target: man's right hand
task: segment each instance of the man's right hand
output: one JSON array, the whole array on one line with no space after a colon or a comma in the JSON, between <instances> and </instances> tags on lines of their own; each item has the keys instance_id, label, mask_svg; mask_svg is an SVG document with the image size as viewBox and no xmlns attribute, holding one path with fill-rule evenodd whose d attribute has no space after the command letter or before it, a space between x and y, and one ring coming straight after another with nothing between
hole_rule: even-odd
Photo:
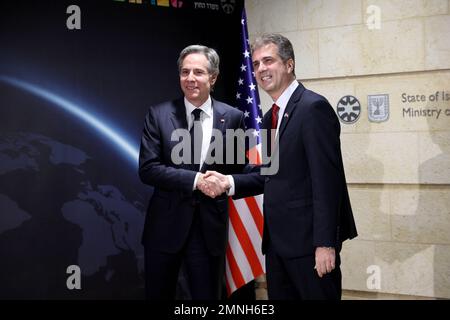
<instances>
[{"instance_id":1,"label":"man's right hand","mask_svg":"<svg viewBox=\"0 0 450 320\"><path fill-rule=\"evenodd\" d=\"M206 174L202 174L199 179L197 183L197 188L201 191L206 195L212 198L214 198L224 193L230 188L230 184L227 177L215 171L207 171Z\"/></svg>"}]
</instances>

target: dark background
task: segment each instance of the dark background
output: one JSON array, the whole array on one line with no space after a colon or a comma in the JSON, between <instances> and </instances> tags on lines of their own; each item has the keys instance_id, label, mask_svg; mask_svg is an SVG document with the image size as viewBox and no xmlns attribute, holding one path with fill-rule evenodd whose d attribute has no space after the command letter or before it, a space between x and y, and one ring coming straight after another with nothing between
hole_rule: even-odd
<instances>
[{"instance_id":1,"label":"dark background","mask_svg":"<svg viewBox=\"0 0 450 320\"><path fill-rule=\"evenodd\" d=\"M233 13L192 8L192 1L183 1L184 8L158 7L149 3L137 4L111 1L0 1L0 8L0 298L44 299L49 298L79 299L102 298L142 298L143 291L142 249L139 244L129 244L130 239L140 238L140 233L151 188L142 185L137 176L137 163L91 126L43 98L2 81L1 77L10 77L39 87L68 100L93 116L127 141L129 145L138 150L144 117L149 105L181 96L176 60L180 51L189 44L202 44L215 48L221 57L221 73L214 94L215 98L233 104L240 54L240 16L244 1L237 1ZM100 244L105 236L114 243L116 252L105 254L94 238L85 264L99 256L107 255L107 262L93 274L82 273L82 290L67 290L66 283L68 265L79 265L80 246L93 233ZM67 7L74 4L81 8L81 30L67 30ZM73 164L73 148L85 154L86 160ZM25 212L28 217L17 223L12 222L17 211ZM68 204L71 217L83 217L84 225L67 218ZM112 228L95 230L98 219ZM60 162L50 161L56 151ZM207 2L221 6L221 0ZM127 241L118 239L119 233Z\"/></svg>"}]
</instances>

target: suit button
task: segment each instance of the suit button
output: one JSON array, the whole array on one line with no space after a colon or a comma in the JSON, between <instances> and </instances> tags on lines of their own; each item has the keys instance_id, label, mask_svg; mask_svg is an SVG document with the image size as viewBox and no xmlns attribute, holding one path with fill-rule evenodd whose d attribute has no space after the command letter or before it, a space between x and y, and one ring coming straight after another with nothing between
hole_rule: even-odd
<instances>
[{"instance_id":1,"label":"suit button","mask_svg":"<svg viewBox=\"0 0 450 320\"><path fill-rule=\"evenodd\" d=\"M266 184L267 183L270 181L270 177L266 177L265 180Z\"/></svg>"}]
</instances>

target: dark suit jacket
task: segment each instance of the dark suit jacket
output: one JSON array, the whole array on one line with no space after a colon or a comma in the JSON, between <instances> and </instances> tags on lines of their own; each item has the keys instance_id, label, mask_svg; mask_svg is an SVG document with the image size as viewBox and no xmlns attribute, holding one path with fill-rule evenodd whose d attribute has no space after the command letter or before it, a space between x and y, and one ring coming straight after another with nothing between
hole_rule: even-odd
<instances>
[{"instance_id":1,"label":"dark suit jacket","mask_svg":"<svg viewBox=\"0 0 450 320\"><path fill-rule=\"evenodd\" d=\"M276 251L283 257L298 257L314 253L315 247L322 246L340 248L342 241L356 236L357 234L347 189L340 147L340 124L331 106L325 98L305 88L300 84L291 97L285 110L279 130L279 143L273 152L279 152L279 168L276 174L269 176L263 176L258 173L258 168L252 169L254 173L234 175L236 198L264 192L264 219L263 252L265 252L269 238ZM270 129L271 123L271 112L267 112L263 120L263 128Z\"/></svg>"},{"instance_id":2,"label":"dark suit jacket","mask_svg":"<svg viewBox=\"0 0 450 320\"><path fill-rule=\"evenodd\" d=\"M140 150L139 163L139 174L142 182L155 187L153 195L149 203L142 240L145 247L155 249L164 252L174 253L180 250L185 242L192 222L195 207L198 203L203 233L210 253L214 255L220 255L225 253L227 238L228 210L227 196L223 195L214 199L205 196L199 191L192 191L196 173L189 164L175 164L171 157L172 148L180 142L171 140L172 132L176 129L188 129L186 118L186 111L183 98L163 103L149 108L145 120ZM244 127L242 112L228 105L212 99L213 112L214 118L213 128L221 130L224 135L225 130L231 128L235 129ZM201 171L213 170L226 174L242 171L243 165L214 164L210 165L204 164Z\"/></svg>"}]
</instances>

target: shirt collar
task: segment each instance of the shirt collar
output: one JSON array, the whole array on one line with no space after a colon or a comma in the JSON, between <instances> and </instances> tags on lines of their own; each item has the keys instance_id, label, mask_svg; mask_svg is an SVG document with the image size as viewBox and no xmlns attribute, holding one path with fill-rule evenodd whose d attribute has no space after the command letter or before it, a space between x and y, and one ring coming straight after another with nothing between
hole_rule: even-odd
<instances>
[{"instance_id":1,"label":"shirt collar","mask_svg":"<svg viewBox=\"0 0 450 320\"><path fill-rule=\"evenodd\" d=\"M200 106L199 108L203 111L206 116L211 117L212 115L212 103L211 96L209 96L205 103ZM188 119L191 119L191 114L193 110L197 109L197 107L190 103L185 96L184 101L184 103L186 108L186 112ZM191 121L189 120L188 120L189 122Z\"/></svg>"},{"instance_id":2,"label":"shirt collar","mask_svg":"<svg viewBox=\"0 0 450 320\"><path fill-rule=\"evenodd\" d=\"M286 107L292 95L296 89L299 85L298 81L295 78L293 81L285 90L281 95L275 102L280 109L281 112L284 112L284 110Z\"/></svg>"}]
</instances>

